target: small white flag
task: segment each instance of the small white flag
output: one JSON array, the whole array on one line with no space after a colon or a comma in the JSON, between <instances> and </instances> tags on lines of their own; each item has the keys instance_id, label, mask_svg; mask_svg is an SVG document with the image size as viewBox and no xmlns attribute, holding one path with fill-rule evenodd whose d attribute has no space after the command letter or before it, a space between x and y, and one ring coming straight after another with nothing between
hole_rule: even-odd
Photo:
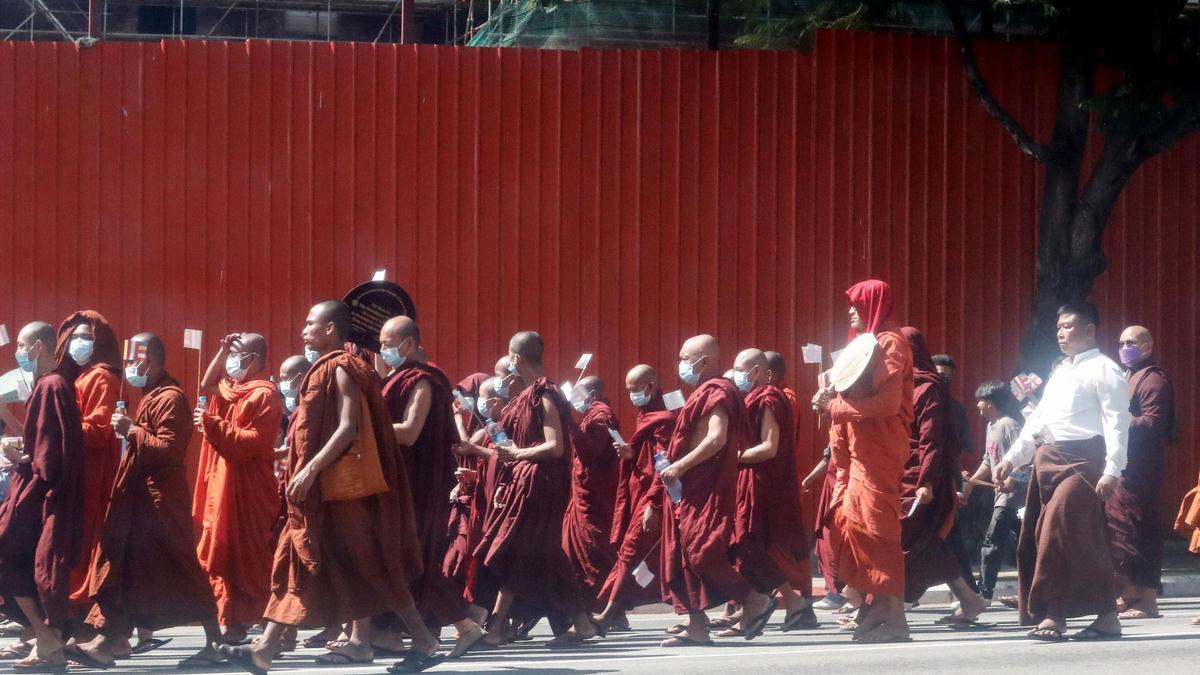
<instances>
[{"instance_id":1,"label":"small white flag","mask_svg":"<svg viewBox=\"0 0 1200 675\"><path fill-rule=\"evenodd\" d=\"M613 440L615 442L619 445L628 445L618 431L611 428L607 428L608 433Z\"/></svg>"},{"instance_id":2,"label":"small white flag","mask_svg":"<svg viewBox=\"0 0 1200 675\"><path fill-rule=\"evenodd\" d=\"M6 325L0 323L0 346L3 346L9 343L10 339L7 330Z\"/></svg>"},{"instance_id":3,"label":"small white flag","mask_svg":"<svg viewBox=\"0 0 1200 675\"><path fill-rule=\"evenodd\" d=\"M642 588L646 588L654 580L655 576L648 568L644 559L633 571L632 574L635 580Z\"/></svg>"},{"instance_id":4,"label":"small white flag","mask_svg":"<svg viewBox=\"0 0 1200 675\"><path fill-rule=\"evenodd\" d=\"M583 370L587 367L591 360L593 355L590 353L583 353L580 357L575 365L575 370Z\"/></svg>"},{"instance_id":5,"label":"small white flag","mask_svg":"<svg viewBox=\"0 0 1200 675\"><path fill-rule=\"evenodd\" d=\"M664 395L663 399L666 408L672 411L677 410L683 407L685 403L684 396L680 390L675 390Z\"/></svg>"},{"instance_id":6,"label":"small white flag","mask_svg":"<svg viewBox=\"0 0 1200 675\"><path fill-rule=\"evenodd\" d=\"M456 389L451 392L462 410L466 412L472 412L475 410L473 406L469 404L468 400L461 391Z\"/></svg>"},{"instance_id":7,"label":"small white flag","mask_svg":"<svg viewBox=\"0 0 1200 675\"><path fill-rule=\"evenodd\" d=\"M1025 507L1021 507L1017 509L1017 515L1018 519L1023 521L1024 519L1026 509Z\"/></svg>"},{"instance_id":8,"label":"small white flag","mask_svg":"<svg viewBox=\"0 0 1200 675\"><path fill-rule=\"evenodd\" d=\"M842 350L837 350L830 353L832 363L836 363L842 353L843 353L844 349Z\"/></svg>"},{"instance_id":9,"label":"small white flag","mask_svg":"<svg viewBox=\"0 0 1200 675\"><path fill-rule=\"evenodd\" d=\"M820 345L808 343L802 347L803 361L807 364L821 364L823 359L823 349Z\"/></svg>"},{"instance_id":10,"label":"small white flag","mask_svg":"<svg viewBox=\"0 0 1200 675\"><path fill-rule=\"evenodd\" d=\"M185 329L184 334L184 340L183 345L185 349L193 349L200 350L202 347L202 331L198 329Z\"/></svg>"},{"instance_id":11,"label":"small white flag","mask_svg":"<svg viewBox=\"0 0 1200 675\"><path fill-rule=\"evenodd\" d=\"M376 270L372 278L372 281L385 281L386 271L385 269Z\"/></svg>"},{"instance_id":12,"label":"small white flag","mask_svg":"<svg viewBox=\"0 0 1200 675\"><path fill-rule=\"evenodd\" d=\"M907 517L910 518L914 515L917 509L920 504L919 500L914 498L912 505L907 513Z\"/></svg>"},{"instance_id":13,"label":"small white flag","mask_svg":"<svg viewBox=\"0 0 1200 675\"><path fill-rule=\"evenodd\" d=\"M565 381L560 385L560 389L566 399L570 402L573 398L574 390L573 384L569 381Z\"/></svg>"}]
</instances>

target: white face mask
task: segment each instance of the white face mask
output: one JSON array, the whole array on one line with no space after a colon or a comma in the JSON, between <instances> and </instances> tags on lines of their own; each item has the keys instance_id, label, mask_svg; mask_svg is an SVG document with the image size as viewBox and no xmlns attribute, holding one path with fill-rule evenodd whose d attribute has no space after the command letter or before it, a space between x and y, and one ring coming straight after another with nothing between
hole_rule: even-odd
<instances>
[{"instance_id":1,"label":"white face mask","mask_svg":"<svg viewBox=\"0 0 1200 675\"><path fill-rule=\"evenodd\" d=\"M650 394L645 391L636 391L630 393L630 400L633 405L637 407L642 407L648 404L651 398Z\"/></svg>"},{"instance_id":2,"label":"white face mask","mask_svg":"<svg viewBox=\"0 0 1200 675\"><path fill-rule=\"evenodd\" d=\"M315 363L320 356L320 352L315 349L306 346L304 350L304 355L306 360L311 364Z\"/></svg>"},{"instance_id":3,"label":"white face mask","mask_svg":"<svg viewBox=\"0 0 1200 675\"><path fill-rule=\"evenodd\" d=\"M578 413L583 414L590 408L591 402L586 399L581 400L575 400L571 401L571 405Z\"/></svg>"},{"instance_id":4,"label":"white face mask","mask_svg":"<svg viewBox=\"0 0 1200 675\"><path fill-rule=\"evenodd\" d=\"M696 366L702 358L690 363L685 360L681 360L678 367L678 375L683 382L691 386L695 386L699 381L700 377L700 373L696 370Z\"/></svg>"},{"instance_id":5,"label":"white face mask","mask_svg":"<svg viewBox=\"0 0 1200 675\"><path fill-rule=\"evenodd\" d=\"M400 354L399 347L382 348L380 352L382 358L388 366L394 369L400 368L407 361L407 357Z\"/></svg>"},{"instance_id":6,"label":"white face mask","mask_svg":"<svg viewBox=\"0 0 1200 675\"><path fill-rule=\"evenodd\" d=\"M284 400L286 409L288 413L294 412L296 408L298 400L296 396L285 396Z\"/></svg>"},{"instance_id":7,"label":"white face mask","mask_svg":"<svg viewBox=\"0 0 1200 675\"><path fill-rule=\"evenodd\" d=\"M125 367L125 377L127 382L134 388L144 388L147 383L147 374L139 374L138 372L141 364L133 364Z\"/></svg>"},{"instance_id":8,"label":"white face mask","mask_svg":"<svg viewBox=\"0 0 1200 675\"><path fill-rule=\"evenodd\" d=\"M75 337L70 341L68 351L70 356L78 365L82 366L87 365L90 361L94 351L94 339L81 337Z\"/></svg>"},{"instance_id":9,"label":"white face mask","mask_svg":"<svg viewBox=\"0 0 1200 675\"><path fill-rule=\"evenodd\" d=\"M226 360L225 367L227 375L236 382L243 382L248 373L248 369L242 366L246 354L230 354Z\"/></svg>"}]
</instances>

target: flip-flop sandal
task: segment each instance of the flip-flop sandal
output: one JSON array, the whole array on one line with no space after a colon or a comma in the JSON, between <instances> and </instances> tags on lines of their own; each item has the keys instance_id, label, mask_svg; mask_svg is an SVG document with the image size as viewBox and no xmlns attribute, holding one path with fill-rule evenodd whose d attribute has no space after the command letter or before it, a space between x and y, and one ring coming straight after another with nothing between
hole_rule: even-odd
<instances>
[{"instance_id":1,"label":"flip-flop sandal","mask_svg":"<svg viewBox=\"0 0 1200 675\"><path fill-rule=\"evenodd\" d=\"M177 668L182 669L212 669L221 667L227 662L223 659L218 659L199 654L195 654L181 660L177 664Z\"/></svg>"},{"instance_id":2,"label":"flip-flop sandal","mask_svg":"<svg viewBox=\"0 0 1200 675\"><path fill-rule=\"evenodd\" d=\"M68 673L68 663L65 661L55 663L39 658L28 657L28 658L17 661L12 664L12 668L14 672L27 673Z\"/></svg>"},{"instance_id":3,"label":"flip-flop sandal","mask_svg":"<svg viewBox=\"0 0 1200 675\"><path fill-rule=\"evenodd\" d=\"M364 659L356 657L339 650L334 650L317 656L315 660L318 664L325 665L362 665L371 664L375 661L373 657Z\"/></svg>"},{"instance_id":4,"label":"flip-flop sandal","mask_svg":"<svg viewBox=\"0 0 1200 675\"><path fill-rule=\"evenodd\" d=\"M747 624L743 624L745 625L743 638L748 641L756 638L762 635L771 616L778 606L778 602L773 596L769 600L767 608L762 613Z\"/></svg>"},{"instance_id":5,"label":"flip-flop sandal","mask_svg":"<svg viewBox=\"0 0 1200 675\"><path fill-rule=\"evenodd\" d=\"M680 634L665 640L660 643L660 647L668 648L675 647L709 647L714 644L712 640L696 640L691 638L686 635Z\"/></svg>"},{"instance_id":6,"label":"flip-flop sandal","mask_svg":"<svg viewBox=\"0 0 1200 675\"><path fill-rule=\"evenodd\" d=\"M149 638L151 639L141 640L131 649L131 655L141 655L158 649L172 641L172 638Z\"/></svg>"},{"instance_id":7,"label":"flip-flop sandal","mask_svg":"<svg viewBox=\"0 0 1200 675\"><path fill-rule=\"evenodd\" d=\"M455 647L451 650L447 656L448 659L459 659L482 642L486 634L482 628L476 628L474 632L468 636L460 635L456 640Z\"/></svg>"},{"instance_id":8,"label":"flip-flop sandal","mask_svg":"<svg viewBox=\"0 0 1200 675\"><path fill-rule=\"evenodd\" d=\"M447 659L446 655L438 653L430 655L426 655L414 650L409 650L401 662L395 664L388 668L386 672L395 674L404 673L417 673L435 667Z\"/></svg>"},{"instance_id":9,"label":"flip-flop sandal","mask_svg":"<svg viewBox=\"0 0 1200 675\"><path fill-rule=\"evenodd\" d=\"M319 634L304 639L302 643L305 648L324 648L330 641L328 638Z\"/></svg>"},{"instance_id":10,"label":"flip-flop sandal","mask_svg":"<svg viewBox=\"0 0 1200 675\"><path fill-rule=\"evenodd\" d=\"M810 629L819 628L820 624L814 615L808 615L805 610L801 610L786 616L784 621L778 629L780 632L787 632L798 629Z\"/></svg>"},{"instance_id":11,"label":"flip-flop sandal","mask_svg":"<svg viewBox=\"0 0 1200 675\"><path fill-rule=\"evenodd\" d=\"M1062 642L1067 639L1060 630L1053 628L1035 628L1026 633L1027 637L1037 640L1047 642Z\"/></svg>"},{"instance_id":12,"label":"flip-flop sandal","mask_svg":"<svg viewBox=\"0 0 1200 675\"><path fill-rule=\"evenodd\" d=\"M33 646L29 643L19 642L0 651L0 660L16 660L23 659L29 656L32 652Z\"/></svg>"},{"instance_id":13,"label":"flip-flop sandal","mask_svg":"<svg viewBox=\"0 0 1200 675\"><path fill-rule=\"evenodd\" d=\"M63 649L63 654L67 660L92 669L106 670L116 665L115 658L113 663L107 663L86 652L77 645L66 645Z\"/></svg>"},{"instance_id":14,"label":"flip-flop sandal","mask_svg":"<svg viewBox=\"0 0 1200 675\"><path fill-rule=\"evenodd\" d=\"M721 629L733 627L736 623L736 620L732 618L723 616L713 620L709 620L706 626L710 629Z\"/></svg>"},{"instance_id":15,"label":"flip-flop sandal","mask_svg":"<svg viewBox=\"0 0 1200 675\"><path fill-rule=\"evenodd\" d=\"M397 650L375 645L371 645L376 658L402 658L409 653L410 649L405 649Z\"/></svg>"},{"instance_id":16,"label":"flip-flop sandal","mask_svg":"<svg viewBox=\"0 0 1200 675\"><path fill-rule=\"evenodd\" d=\"M667 633L673 635L677 635L683 633L686 629L688 625L680 623L682 624L677 624L665 630ZM1200 619L1200 617L1197 618Z\"/></svg>"},{"instance_id":17,"label":"flip-flop sandal","mask_svg":"<svg viewBox=\"0 0 1200 675\"><path fill-rule=\"evenodd\" d=\"M545 643L545 647L552 650L556 650L569 649L585 645L588 639L571 633L564 633L549 640Z\"/></svg>"},{"instance_id":18,"label":"flip-flop sandal","mask_svg":"<svg viewBox=\"0 0 1200 675\"><path fill-rule=\"evenodd\" d=\"M1114 633L1105 631L1098 630L1092 627L1088 627L1070 636L1070 639L1080 641L1111 641L1118 640L1122 637L1122 633L1118 632Z\"/></svg>"},{"instance_id":19,"label":"flip-flop sandal","mask_svg":"<svg viewBox=\"0 0 1200 675\"><path fill-rule=\"evenodd\" d=\"M731 626L718 632L718 637L744 637L744 632L742 629L735 626Z\"/></svg>"},{"instance_id":20,"label":"flip-flop sandal","mask_svg":"<svg viewBox=\"0 0 1200 675\"><path fill-rule=\"evenodd\" d=\"M217 645L218 652L225 656L229 663L253 675L266 675L267 671L254 663L251 651L248 647L241 646Z\"/></svg>"},{"instance_id":21,"label":"flip-flop sandal","mask_svg":"<svg viewBox=\"0 0 1200 675\"><path fill-rule=\"evenodd\" d=\"M1127 609L1118 613L1118 617L1124 619L1140 620L1145 619L1155 619L1162 618L1161 612L1152 614L1139 609Z\"/></svg>"},{"instance_id":22,"label":"flip-flop sandal","mask_svg":"<svg viewBox=\"0 0 1200 675\"><path fill-rule=\"evenodd\" d=\"M993 622L981 622L971 619L965 619L959 622L946 625L950 630L959 631L984 630L994 628L998 625Z\"/></svg>"}]
</instances>

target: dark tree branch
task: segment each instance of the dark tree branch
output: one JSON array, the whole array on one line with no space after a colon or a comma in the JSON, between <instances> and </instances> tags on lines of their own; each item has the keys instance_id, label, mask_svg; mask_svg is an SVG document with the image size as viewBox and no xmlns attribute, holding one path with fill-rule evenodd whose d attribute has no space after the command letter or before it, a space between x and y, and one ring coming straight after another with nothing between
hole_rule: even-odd
<instances>
[{"instance_id":1,"label":"dark tree branch","mask_svg":"<svg viewBox=\"0 0 1200 675\"><path fill-rule=\"evenodd\" d=\"M1049 163L1055 159L1050 149L1036 141L1023 127L997 100L991 92L979 68L958 0L944 0L948 10L960 48L962 62L968 82L985 111L1005 129L1013 139L1021 151L1042 163Z\"/></svg>"},{"instance_id":2,"label":"dark tree branch","mask_svg":"<svg viewBox=\"0 0 1200 675\"><path fill-rule=\"evenodd\" d=\"M1190 134L1200 132L1200 93L1179 100L1175 106L1157 127L1145 135L1137 151L1143 161L1163 152L1177 141Z\"/></svg>"}]
</instances>

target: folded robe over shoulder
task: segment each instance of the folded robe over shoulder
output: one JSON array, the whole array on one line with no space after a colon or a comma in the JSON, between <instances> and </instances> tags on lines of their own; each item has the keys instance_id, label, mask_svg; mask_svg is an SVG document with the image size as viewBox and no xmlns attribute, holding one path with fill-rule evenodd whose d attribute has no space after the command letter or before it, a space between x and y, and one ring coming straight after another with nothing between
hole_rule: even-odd
<instances>
[{"instance_id":1,"label":"folded robe over shoulder","mask_svg":"<svg viewBox=\"0 0 1200 675\"><path fill-rule=\"evenodd\" d=\"M265 617L277 623L301 626L331 626L396 610L413 603L408 585L421 574L422 562L407 474L397 454L389 414L381 395L377 375L364 360L340 349L319 358L300 381L300 403L290 430L287 477L289 481L315 457L338 426L338 390L335 373L339 368L351 377L360 391L361 415L369 415L388 492L359 499L323 502L319 480L302 503L287 503L288 518L276 549L272 574L272 591Z\"/></svg>"}]
</instances>

